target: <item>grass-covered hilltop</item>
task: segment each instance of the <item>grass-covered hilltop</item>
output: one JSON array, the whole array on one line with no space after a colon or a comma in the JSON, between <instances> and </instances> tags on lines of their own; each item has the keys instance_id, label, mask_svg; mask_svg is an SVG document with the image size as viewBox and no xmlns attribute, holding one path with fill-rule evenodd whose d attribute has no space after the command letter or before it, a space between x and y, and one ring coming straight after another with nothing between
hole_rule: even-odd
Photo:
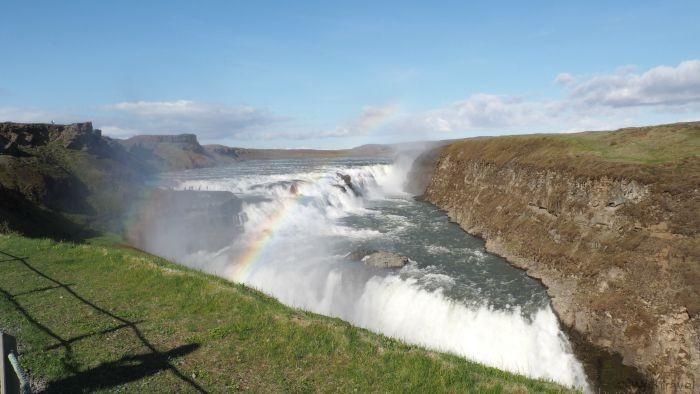
<instances>
[{"instance_id":1,"label":"grass-covered hilltop","mask_svg":"<svg viewBox=\"0 0 700 394\"><path fill-rule=\"evenodd\" d=\"M430 351L363 330L344 322L290 308L252 289L176 265L124 244L124 214L147 190L147 179L161 171L230 164L240 160L283 157L387 154L387 146L367 146L345 151L296 151L254 150L200 145L193 136L140 137L118 141L105 137L89 123L66 125L1 123L0 134L0 329L17 338L21 363L28 373L34 390L48 392L118 391L123 392L215 392L238 391L270 392L289 391L394 392L405 391L438 392L566 392L567 388L486 367L452 355Z\"/></svg>"}]
</instances>

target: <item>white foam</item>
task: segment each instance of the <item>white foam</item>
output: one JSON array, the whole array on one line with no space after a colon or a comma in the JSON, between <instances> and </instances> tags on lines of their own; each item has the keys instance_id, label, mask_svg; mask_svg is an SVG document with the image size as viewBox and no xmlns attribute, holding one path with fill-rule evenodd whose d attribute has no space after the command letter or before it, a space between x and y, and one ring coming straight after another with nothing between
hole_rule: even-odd
<instances>
[{"instance_id":1,"label":"white foam","mask_svg":"<svg viewBox=\"0 0 700 394\"><path fill-rule=\"evenodd\" d=\"M397 276L373 276L366 280L359 280L354 269L335 266L330 267L308 262L290 270L290 259L279 259L266 263L244 282L268 293L289 305L346 320L358 326L412 343L459 355L487 365L537 378L550 379L569 386L586 387L585 375L580 364L573 355L566 339L560 330L556 317L549 307L540 310L529 320L518 311L498 311L484 307L468 307L444 297L440 291L428 291L418 286L415 279L402 279ZM436 280L450 280L435 274L430 274Z\"/></svg>"},{"instance_id":2,"label":"white foam","mask_svg":"<svg viewBox=\"0 0 700 394\"><path fill-rule=\"evenodd\" d=\"M439 245L435 245L431 244L425 246L426 250L431 254L437 255L446 253L450 253L450 249L446 247Z\"/></svg>"}]
</instances>

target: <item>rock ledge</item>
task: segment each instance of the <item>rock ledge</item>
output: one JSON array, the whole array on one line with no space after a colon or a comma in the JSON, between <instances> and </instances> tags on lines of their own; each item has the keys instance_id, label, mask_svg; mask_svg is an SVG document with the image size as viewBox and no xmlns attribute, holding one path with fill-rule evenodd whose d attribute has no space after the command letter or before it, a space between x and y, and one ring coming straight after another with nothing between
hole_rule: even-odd
<instances>
[{"instance_id":1,"label":"rock ledge","mask_svg":"<svg viewBox=\"0 0 700 394\"><path fill-rule=\"evenodd\" d=\"M389 252L379 251L381 252L375 252L365 256L360 260L366 265L371 266L379 268L400 268L404 266L408 263L408 258L400 255Z\"/></svg>"}]
</instances>

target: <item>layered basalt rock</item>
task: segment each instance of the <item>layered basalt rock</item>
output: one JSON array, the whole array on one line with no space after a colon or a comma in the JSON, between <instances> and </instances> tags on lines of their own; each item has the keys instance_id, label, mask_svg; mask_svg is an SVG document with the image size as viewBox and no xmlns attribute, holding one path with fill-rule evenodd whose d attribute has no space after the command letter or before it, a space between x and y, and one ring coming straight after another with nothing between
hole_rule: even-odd
<instances>
[{"instance_id":1,"label":"layered basalt rock","mask_svg":"<svg viewBox=\"0 0 700 394\"><path fill-rule=\"evenodd\" d=\"M181 134L179 135L138 135L125 140L119 140L119 143L123 145L131 154L160 171L168 171L207 167L211 167L220 164L215 157L204 149L199 143L195 134Z\"/></svg>"},{"instance_id":2,"label":"layered basalt rock","mask_svg":"<svg viewBox=\"0 0 700 394\"><path fill-rule=\"evenodd\" d=\"M486 247L542 281L563 324L577 331L586 341L621 355L624 363L638 368L657 390L665 392L700 387L700 240L698 236L700 158L691 156L673 159L670 164L639 164L610 162L572 150L571 160L540 160L542 152L569 149L557 139L535 136L505 139L465 140L446 147L435 162L429 156L418 161L415 173L432 173L424 198L442 209L465 230L486 240ZM622 136L642 140L648 131L640 128ZM690 130L700 132L700 125L691 123ZM667 138L677 138L671 127Z\"/></svg>"},{"instance_id":3,"label":"layered basalt rock","mask_svg":"<svg viewBox=\"0 0 700 394\"><path fill-rule=\"evenodd\" d=\"M19 156L27 156L27 149L46 145L52 142L57 142L65 148L74 150L87 149L94 149L103 143L100 129L93 129L92 122L78 123L65 125L34 123L19 123L5 122L0 124L0 153L3 154Z\"/></svg>"},{"instance_id":4,"label":"layered basalt rock","mask_svg":"<svg viewBox=\"0 0 700 394\"><path fill-rule=\"evenodd\" d=\"M369 254L365 256L361 259L362 263L368 266L379 268L400 268L408 264L409 260L407 257L393 253L384 251L380 251Z\"/></svg>"}]
</instances>

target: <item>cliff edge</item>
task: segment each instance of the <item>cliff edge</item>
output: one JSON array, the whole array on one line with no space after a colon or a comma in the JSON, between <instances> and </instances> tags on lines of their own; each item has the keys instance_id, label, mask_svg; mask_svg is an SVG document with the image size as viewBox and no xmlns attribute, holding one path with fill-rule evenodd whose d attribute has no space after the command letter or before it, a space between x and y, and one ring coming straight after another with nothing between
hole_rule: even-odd
<instances>
[{"instance_id":1,"label":"cliff edge","mask_svg":"<svg viewBox=\"0 0 700 394\"><path fill-rule=\"evenodd\" d=\"M101 130L93 128L90 122L63 125L36 123L19 123L5 122L0 124L0 232L15 231L32 236L66 239L82 238L95 228L110 230L118 229L121 214L129 202L141 193L140 186L146 177L154 171L131 155L116 141L101 135Z\"/></svg>"},{"instance_id":2,"label":"cliff edge","mask_svg":"<svg viewBox=\"0 0 700 394\"><path fill-rule=\"evenodd\" d=\"M423 197L442 209L466 231L484 238L488 249L503 256L544 283L563 324L581 334L586 341L620 354L625 364L636 367L662 392L687 391L700 387L700 160L700 122L570 134L513 136L460 140L442 149L438 157L433 151L419 161L415 173L432 175Z\"/></svg>"}]
</instances>

